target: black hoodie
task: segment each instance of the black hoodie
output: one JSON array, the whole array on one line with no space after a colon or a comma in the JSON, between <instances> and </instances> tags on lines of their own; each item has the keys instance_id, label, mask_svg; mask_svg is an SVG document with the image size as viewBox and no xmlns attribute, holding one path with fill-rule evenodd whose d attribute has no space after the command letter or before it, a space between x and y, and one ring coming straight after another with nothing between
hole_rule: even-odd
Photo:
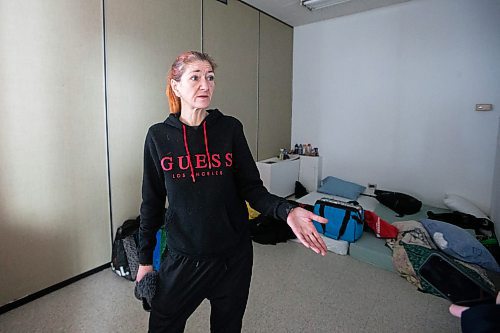
<instances>
[{"instance_id":1,"label":"black hoodie","mask_svg":"<svg viewBox=\"0 0 500 333\"><path fill-rule=\"evenodd\" d=\"M188 256L203 257L215 257L224 255L243 241L249 239L248 212L245 202L246 199L253 208L262 213L285 221L291 205L284 199L271 194L264 187L244 135L241 122L214 109L208 111L208 115L199 127L193 127L183 124L176 115L170 115L164 122L151 126L145 140L140 233L140 250L139 259L141 264L151 264L156 240L156 232L165 221L168 248L172 250ZM165 201L168 196L168 211L165 217Z\"/></svg>"}]
</instances>

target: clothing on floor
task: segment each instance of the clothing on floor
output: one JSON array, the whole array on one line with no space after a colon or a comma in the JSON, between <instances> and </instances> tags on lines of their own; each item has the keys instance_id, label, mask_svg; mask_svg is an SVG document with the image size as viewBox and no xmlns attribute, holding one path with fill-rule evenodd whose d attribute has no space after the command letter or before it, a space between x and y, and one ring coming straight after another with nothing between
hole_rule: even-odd
<instances>
[{"instance_id":1,"label":"clothing on floor","mask_svg":"<svg viewBox=\"0 0 500 333\"><path fill-rule=\"evenodd\" d=\"M393 225L397 227L399 231L397 239L393 242L393 263L395 268L401 276L405 278L411 283L418 287L420 291L438 296L443 297L435 288L419 276L418 272L421 266L432 253L438 252L445 256L446 254L438 249L431 237L421 222L410 220L408 221L394 222ZM466 273L468 277L479 282L493 291L494 287L484 270L479 266L464 262L455 260L455 264L461 267L462 271Z\"/></svg>"},{"instance_id":2,"label":"clothing on floor","mask_svg":"<svg viewBox=\"0 0 500 333\"><path fill-rule=\"evenodd\" d=\"M485 218L478 218L472 215L455 211L451 213L435 213L429 210L427 213L428 218L433 220L437 220L453 224L464 229L471 229L475 230L476 234L482 234L487 236L491 236L494 230L494 226L493 222Z\"/></svg>"},{"instance_id":3,"label":"clothing on floor","mask_svg":"<svg viewBox=\"0 0 500 333\"><path fill-rule=\"evenodd\" d=\"M281 220L276 219L267 216L259 215L259 216L249 221L250 233L252 240L260 244L270 244L275 245L281 242L285 242L290 239L295 239L296 237L292 230L287 223Z\"/></svg>"},{"instance_id":4,"label":"clothing on floor","mask_svg":"<svg viewBox=\"0 0 500 333\"><path fill-rule=\"evenodd\" d=\"M398 229L386 221L382 219L375 213L366 209L364 212L364 216L366 224L364 225L372 230L375 234L377 238L396 238L398 234Z\"/></svg>"}]
</instances>

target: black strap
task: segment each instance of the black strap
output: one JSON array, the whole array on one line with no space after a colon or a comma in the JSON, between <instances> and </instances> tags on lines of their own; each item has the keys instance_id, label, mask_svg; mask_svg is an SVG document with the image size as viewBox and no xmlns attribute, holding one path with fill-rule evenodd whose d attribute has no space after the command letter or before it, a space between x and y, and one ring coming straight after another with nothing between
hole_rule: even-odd
<instances>
[{"instance_id":1,"label":"black strap","mask_svg":"<svg viewBox=\"0 0 500 333\"><path fill-rule=\"evenodd\" d=\"M340 239L344 234L346 230L348 222L350 219L350 211L348 210L346 210L345 213L339 232L337 239Z\"/></svg>"},{"instance_id":2,"label":"black strap","mask_svg":"<svg viewBox=\"0 0 500 333\"><path fill-rule=\"evenodd\" d=\"M358 216L352 216L353 219L359 224L363 224L363 220Z\"/></svg>"},{"instance_id":3,"label":"black strap","mask_svg":"<svg viewBox=\"0 0 500 333\"><path fill-rule=\"evenodd\" d=\"M320 204L319 207L319 214L321 217L325 217L324 210L325 205L324 204ZM327 233L326 232L326 224L322 223L320 223L321 226L323 230L323 234Z\"/></svg>"}]
</instances>

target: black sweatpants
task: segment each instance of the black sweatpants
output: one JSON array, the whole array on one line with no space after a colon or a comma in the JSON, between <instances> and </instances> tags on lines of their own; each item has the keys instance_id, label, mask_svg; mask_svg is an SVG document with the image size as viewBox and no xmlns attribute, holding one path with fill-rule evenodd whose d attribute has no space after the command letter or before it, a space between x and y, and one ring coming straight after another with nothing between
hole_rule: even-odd
<instances>
[{"instance_id":1,"label":"black sweatpants","mask_svg":"<svg viewBox=\"0 0 500 333\"><path fill-rule=\"evenodd\" d=\"M253 250L251 240L240 246L232 253L226 257L203 259L188 257L170 251L161 266L159 273L159 281L155 297L152 301L152 307L149 322L149 333L183 332L188 318L196 309L204 299L208 299L211 305L210 326L212 332L241 332L242 320L246 307L252 272L253 258Z\"/></svg>"}]
</instances>

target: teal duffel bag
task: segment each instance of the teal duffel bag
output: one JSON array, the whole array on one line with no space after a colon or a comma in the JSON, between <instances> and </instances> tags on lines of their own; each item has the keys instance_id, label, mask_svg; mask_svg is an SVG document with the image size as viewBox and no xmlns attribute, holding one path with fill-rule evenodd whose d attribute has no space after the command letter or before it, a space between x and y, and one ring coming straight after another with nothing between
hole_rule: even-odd
<instances>
[{"instance_id":1,"label":"teal duffel bag","mask_svg":"<svg viewBox=\"0 0 500 333\"><path fill-rule=\"evenodd\" d=\"M314 213L328 219L328 224L323 224L313 220L313 222L318 232L330 238L338 240L343 240L349 242L354 242L360 238L363 232L364 222L364 210L357 202L353 201L347 202L326 198L321 199L316 201L314 208Z\"/></svg>"}]
</instances>

